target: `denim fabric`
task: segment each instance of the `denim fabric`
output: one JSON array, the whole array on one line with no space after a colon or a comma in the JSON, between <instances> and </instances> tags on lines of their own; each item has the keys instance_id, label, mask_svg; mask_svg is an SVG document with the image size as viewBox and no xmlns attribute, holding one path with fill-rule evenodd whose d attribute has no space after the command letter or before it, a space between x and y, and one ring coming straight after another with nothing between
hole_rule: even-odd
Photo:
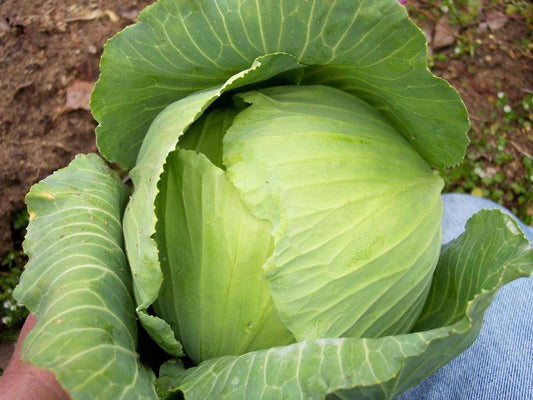
<instances>
[{"instance_id":1,"label":"denim fabric","mask_svg":"<svg viewBox=\"0 0 533 400\"><path fill-rule=\"evenodd\" d=\"M508 284L499 291L493 303L485 313L483 327L477 340L468 350L414 388L397 398L397 400L524 400L533 399L533 277L519 279ZM491 201L462 194L448 194L443 196L444 205L443 232L443 243L447 242L459 235L464 229L465 222L473 214L483 208L499 208L511 214L508 210ZM533 244L533 229L521 223L521 227Z\"/></svg>"}]
</instances>

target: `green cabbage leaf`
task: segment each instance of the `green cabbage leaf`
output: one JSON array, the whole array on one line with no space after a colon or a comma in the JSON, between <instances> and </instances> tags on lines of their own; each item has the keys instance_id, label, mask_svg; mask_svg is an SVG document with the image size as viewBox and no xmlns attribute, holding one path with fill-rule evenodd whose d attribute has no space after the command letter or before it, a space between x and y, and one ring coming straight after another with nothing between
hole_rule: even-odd
<instances>
[{"instance_id":1,"label":"green cabbage leaf","mask_svg":"<svg viewBox=\"0 0 533 400\"><path fill-rule=\"evenodd\" d=\"M130 271L124 254L121 218L127 195L127 188L98 156L93 155L79 156L67 167L55 173L32 187L26 198L31 220L23 247L29 258L29 263L13 295L37 316L38 323L25 339L21 357L25 360L55 373L60 383L74 399L104 399L155 398L153 387L154 373L142 364L136 351L137 333Z\"/></svg>"}]
</instances>

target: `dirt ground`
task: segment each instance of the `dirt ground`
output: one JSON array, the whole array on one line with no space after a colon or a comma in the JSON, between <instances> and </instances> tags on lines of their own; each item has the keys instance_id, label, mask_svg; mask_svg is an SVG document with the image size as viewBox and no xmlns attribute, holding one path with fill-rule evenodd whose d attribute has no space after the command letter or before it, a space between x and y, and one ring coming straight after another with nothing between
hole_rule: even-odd
<instances>
[{"instance_id":1,"label":"dirt ground","mask_svg":"<svg viewBox=\"0 0 533 400\"><path fill-rule=\"evenodd\" d=\"M533 44L524 47L524 41L529 41L532 35L531 26L523 20L508 17L504 25L494 30L477 27L476 37L467 38L475 49L475 56L463 56L454 58L457 42L448 48L440 51L440 55L448 55L447 59L442 61L436 60L431 71L448 80L459 92L468 109L473 129L469 135L472 142L479 141L482 134L487 139L487 132L483 130L495 123L502 123L502 109L496 106L498 94L503 93L508 99L509 103L520 108L519 101L529 94L533 93ZM504 172L510 180L522 173L519 161L523 155L533 159L533 132L529 129L521 129L512 123L507 126L497 125L498 134L503 135L509 140L509 145L500 150L511 154L517 162ZM462 32L458 31L456 35L466 37L471 33L468 27ZM497 11L489 10L486 18L495 18L494 14L502 15ZM489 162L496 154L484 154ZM434 24L427 29L435 35Z\"/></svg>"},{"instance_id":2,"label":"dirt ground","mask_svg":"<svg viewBox=\"0 0 533 400\"><path fill-rule=\"evenodd\" d=\"M73 2L58 0L35 1L31 0L0 0L0 200L0 256L13 247L12 234L10 226L14 213L24 207L23 197L32 184L48 175L53 171L68 164L75 154L96 151L94 135L96 124L87 109L89 93L99 74L98 66L104 41L135 20L139 10L150 4L149 0L126 1L114 0L80 0Z\"/></svg>"},{"instance_id":3,"label":"dirt ground","mask_svg":"<svg viewBox=\"0 0 533 400\"><path fill-rule=\"evenodd\" d=\"M151 2L150 0L81 0L69 2L58 0L0 0L0 199L0 256L14 245L10 226L14 213L24 207L23 198L31 185L69 162L75 154L95 151L94 129L96 125L88 110L88 97L93 84L99 75L98 64L104 41L125 26L135 21L138 11ZM533 88L533 80L531 52L516 44L531 34L528 25L519 19L510 19L497 29L487 28L476 48L476 57L452 57L458 37L465 33L451 30L452 42L443 48L451 56L444 61L436 60L434 71L449 80L458 88L469 109L473 123L479 128L494 112L492 99L503 89L511 101L517 101ZM513 154L516 159L533 154L533 140L531 133L509 132L510 145L504 150ZM429 36L435 45L437 21L428 18L424 23ZM520 173L518 163L515 168L507 168L506 175ZM489 9L483 18L490 22L491 14Z\"/></svg>"}]
</instances>

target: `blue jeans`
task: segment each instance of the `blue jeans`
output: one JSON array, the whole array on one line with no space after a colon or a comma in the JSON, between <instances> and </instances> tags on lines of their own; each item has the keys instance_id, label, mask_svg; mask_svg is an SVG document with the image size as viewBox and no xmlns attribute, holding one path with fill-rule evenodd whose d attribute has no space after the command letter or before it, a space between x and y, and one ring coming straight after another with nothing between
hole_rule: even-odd
<instances>
[{"instance_id":1,"label":"blue jeans","mask_svg":"<svg viewBox=\"0 0 533 400\"><path fill-rule=\"evenodd\" d=\"M512 282L501 289L492 304L485 313L483 327L477 340L468 350L414 388L397 398L397 400L520 400L533 399L533 278L523 278ZM464 229L465 222L472 214L483 208L498 208L511 213L499 205L488 200L462 194L444 194L443 244L458 236ZM520 222L522 230L533 244L533 230Z\"/></svg>"}]
</instances>

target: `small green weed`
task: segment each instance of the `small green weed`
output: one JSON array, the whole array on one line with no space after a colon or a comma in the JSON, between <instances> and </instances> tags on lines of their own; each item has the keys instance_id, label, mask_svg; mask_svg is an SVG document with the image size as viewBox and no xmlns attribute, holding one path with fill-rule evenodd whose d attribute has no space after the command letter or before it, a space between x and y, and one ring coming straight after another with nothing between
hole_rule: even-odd
<instances>
[{"instance_id":1,"label":"small green weed","mask_svg":"<svg viewBox=\"0 0 533 400\"><path fill-rule=\"evenodd\" d=\"M14 340L18 335L18 333L28 313L25 307L15 301L12 295L13 290L18 283L20 275L27 260L19 244L16 249L11 249L0 263L0 339L9 340ZM28 215L25 209L15 214L12 226L14 235L18 241L18 239L22 240L28 223Z\"/></svg>"}]
</instances>

